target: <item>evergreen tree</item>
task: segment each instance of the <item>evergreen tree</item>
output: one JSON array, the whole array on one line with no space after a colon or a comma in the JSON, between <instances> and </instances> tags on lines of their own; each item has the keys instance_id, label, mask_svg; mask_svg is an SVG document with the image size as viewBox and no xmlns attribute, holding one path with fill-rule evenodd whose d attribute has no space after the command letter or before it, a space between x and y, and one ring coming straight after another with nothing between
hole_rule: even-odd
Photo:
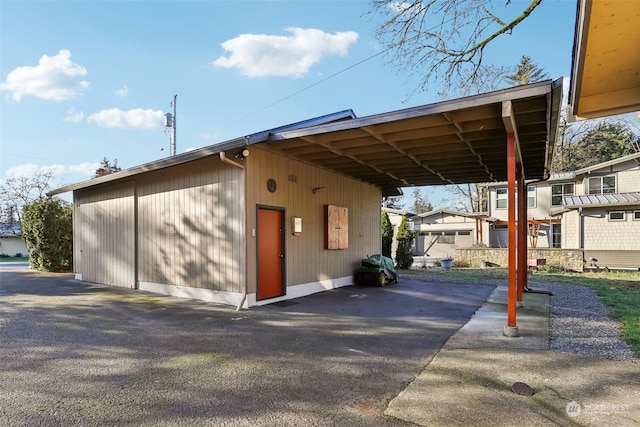
<instances>
[{"instance_id":1,"label":"evergreen tree","mask_svg":"<svg viewBox=\"0 0 640 427\"><path fill-rule=\"evenodd\" d=\"M593 126L583 126L576 132L565 132L565 136L556 148L553 161L552 172L571 171L590 166L630 154L634 152L634 145L639 140L625 123L618 122L601 122Z\"/></svg>"},{"instance_id":2,"label":"evergreen tree","mask_svg":"<svg viewBox=\"0 0 640 427\"><path fill-rule=\"evenodd\" d=\"M95 172L93 178L95 178L111 174L117 172L121 171L121 167L118 164L118 160L114 158L114 162L112 163L104 156L100 164L99 168Z\"/></svg>"},{"instance_id":3,"label":"evergreen tree","mask_svg":"<svg viewBox=\"0 0 640 427\"><path fill-rule=\"evenodd\" d=\"M530 57L522 55L520 62L516 67L516 70L514 74L504 77L511 86L516 86L529 84L544 80L549 78L548 74L544 72L544 70L534 63L532 61Z\"/></svg>"},{"instance_id":4,"label":"evergreen tree","mask_svg":"<svg viewBox=\"0 0 640 427\"><path fill-rule=\"evenodd\" d=\"M391 257L393 237L394 231L393 225L391 224L389 216L387 212L383 210L381 214L381 221L382 243L382 255L387 257Z\"/></svg>"},{"instance_id":5,"label":"evergreen tree","mask_svg":"<svg viewBox=\"0 0 640 427\"><path fill-rule=\"evenodd\" d=\"M22 232L29 254L29 262L34 269L45 271L70 271L72 267L72 247L73 243L72 220L72 207L66 202L57 198L49 198L40 200L28 205L24 206L22 218Z\"/></svg>"},{"instance_id":6,"label":"evergreen tree","mask_svg":"<svg viewBox=\"0 0 640 427\"><path fill-rule=\"evenodd\" d=\"M399 226L397 235L398 245L396 253L396 264L398 268L403 269L409 268L413 264L412 246L416 233L407 226L406 218L403 216L402 220Z\"/></svg>"}]
</instances>

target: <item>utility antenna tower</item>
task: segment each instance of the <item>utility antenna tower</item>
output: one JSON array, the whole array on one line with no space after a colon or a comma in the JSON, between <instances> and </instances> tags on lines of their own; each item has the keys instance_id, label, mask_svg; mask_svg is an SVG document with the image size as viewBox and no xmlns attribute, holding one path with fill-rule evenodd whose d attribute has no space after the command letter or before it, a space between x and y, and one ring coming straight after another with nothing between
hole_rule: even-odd
<instances>
[{"instance_id":1,"label":"utility antenna tower","mask_svg":"<svg viewBox=\"0 0 640 427\"><path fill-rule=\"evenodd\" d=\"M173 107L173 113L165 113L165 133L168 133L170 137L170 156L176 155L176 124L177 118L176 111L177 95L174 95L173 100L170 104L170 107Z\"/></svg>"}]
</instances>

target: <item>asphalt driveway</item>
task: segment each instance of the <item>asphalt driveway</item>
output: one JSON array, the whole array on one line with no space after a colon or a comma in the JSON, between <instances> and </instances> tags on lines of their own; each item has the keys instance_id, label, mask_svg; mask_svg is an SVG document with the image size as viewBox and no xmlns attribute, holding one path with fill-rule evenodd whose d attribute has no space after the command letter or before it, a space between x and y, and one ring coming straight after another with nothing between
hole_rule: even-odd
<instances>
[{"instance_id":1,"label":"asphalt driveway","mask_svg":"<svg viewBox=\"0 0 640 427\"><path fill-rule=\"evenodd\" d=\"M407 279L385 288L348 287L272 305L238 312L232 307L82 283L65 274L40 275L18 266L1 265L0 274L0 425L95 426L113 425L124 426L406 426L411 424L382 415L387 405L427 365L448 338L466 323L494 288L490 286L419 282Z\"/></svg>"}]
</instances>

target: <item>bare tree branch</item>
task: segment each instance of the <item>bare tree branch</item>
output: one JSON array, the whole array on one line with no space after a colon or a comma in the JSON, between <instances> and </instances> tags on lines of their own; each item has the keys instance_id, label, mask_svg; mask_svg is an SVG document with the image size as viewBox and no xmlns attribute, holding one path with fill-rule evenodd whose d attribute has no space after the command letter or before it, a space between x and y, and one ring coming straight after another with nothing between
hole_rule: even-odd
<instances>
[{"instance_id":1,"label":"bare tree branch","mask_svg":"<svg viewBox=\"0 0 640 427\"><path fill-rule=\"evenodd\" d=\"M478 81L484 57L484 49L500 36L511 33L514 28L522 22L541 4L542 0L531 0L518 16L510 20L501 19L493 9L494 0L415 0L408 2L401 2L385 0L372 0L372 14L381 16L383 22L375 33L377 39L386 45L392 57L390 62L412 74L421 75L421 82L416 91L427 91L430 83L436 80L443 93L447 93L456 83L468 80ZM512 3L506 0L505 8Z\"/></svg>"}]
</instances>

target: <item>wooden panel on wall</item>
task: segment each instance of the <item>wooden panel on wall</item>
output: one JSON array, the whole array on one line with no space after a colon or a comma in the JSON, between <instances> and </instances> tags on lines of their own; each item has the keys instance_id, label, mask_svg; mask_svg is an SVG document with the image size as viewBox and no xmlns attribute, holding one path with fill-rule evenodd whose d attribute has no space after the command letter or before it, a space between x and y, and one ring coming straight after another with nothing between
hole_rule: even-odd
<instances>
[{"instance_id":1,"label":"wooden panel on wall","mask_svg":"<svg viewBox=\"0 0 640 427\"><path fill-rule=\"evenodd\" d=\"M336 249L348 249L348 208L331 205L325 205L324 210L325 208L325 249L333 250Z\"/></svg>"}]
</instances>

